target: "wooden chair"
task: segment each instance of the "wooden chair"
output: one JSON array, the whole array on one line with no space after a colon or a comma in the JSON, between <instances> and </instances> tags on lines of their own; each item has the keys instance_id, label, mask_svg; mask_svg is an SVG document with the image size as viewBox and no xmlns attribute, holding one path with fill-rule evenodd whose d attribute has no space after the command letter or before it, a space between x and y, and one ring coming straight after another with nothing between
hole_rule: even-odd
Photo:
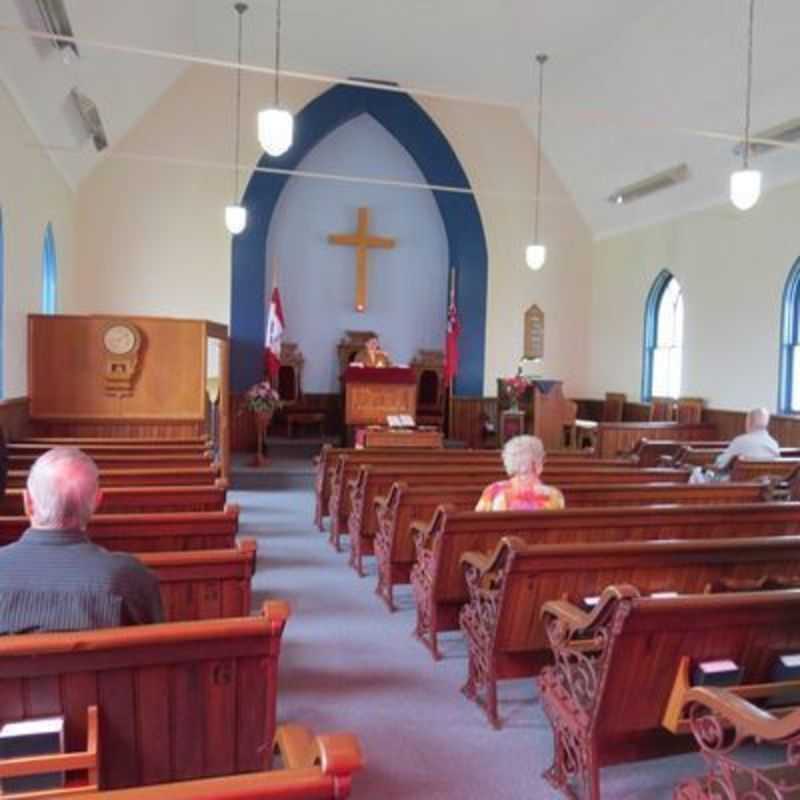
<instances>
[{"instance_id":1,"label":"wooden chair","mask_svg":"<svg viewBox=\"0 0 800 800\"><path fill-rule=\"evenodd\" d=\"M606 393L603 409L602 422L623 422L624 408L627 399L626 394L622 393Z\"/></svg>"},{"instance_id":2,"label":"wooden chair","mask_svg":"<svg viewBox=\"0 0 800 800\"><path fill-rule=\"evenodd\" d=\"M441 351L429 350L419 350L410 366L414 369L417 379L417 411L416 422L421 425L430 425L442 428L444 423L446 395L446 388L444 384L444 355Z\"/></svg>"},{"instance_id":3,"label":"wooden chair","mask_svg":"<svg viewBox=\"0 0 800 800\"><path fill-rule=\"evenodd\" d=\"M320 437L324 435L325 412L317 408L311 408L305 404L302 386L302 376L305 360L296 343L284 342L281 347L281 362L278 374L278 393L284 405L278 415L285 420L287 436L293 438L295 427L300 426L314 426L318 428Z\"/></svg>"},{"instance_id":4,"label":"wooden chair","mask_svg":"<svg viewBox=\"0 0 800 800\"><path fill-rule=\"evenodd\" d=\"M675 413L675 422L686 424L694 424L702 422L702 416L705 405L705 401L701 398L678 398Z\"/></svg>"},{"instance_id":5,"label":"wooden chair","mask_svg":"<svg viewBox=\"0 0 800 800\"><path fill-rule=\"evenodd\" d=\"M654 422L675 422L676 401L672 398L666 397L652 397L650 404L650 416L649 421Z\"/></svg>"}]
</instances>

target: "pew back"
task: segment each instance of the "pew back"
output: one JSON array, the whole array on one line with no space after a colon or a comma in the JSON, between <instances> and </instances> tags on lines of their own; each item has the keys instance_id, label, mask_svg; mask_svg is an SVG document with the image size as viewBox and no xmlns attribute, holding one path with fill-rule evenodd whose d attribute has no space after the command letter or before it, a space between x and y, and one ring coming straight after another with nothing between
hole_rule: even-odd
<instances>
[{"instance_id":1,"label":"pew back","mask_svg":"<svg viewBox=\"0 0 800 800\"><path fill-rule=\"evenodd\" d=\"M219 469L210 465L196 468L164 469L157 468L145 469L116 469L100 470L100 484L103 488L113 486L144 486L159 485L166 486L189 485L213 485L219 476ZM24 488L27 478L27 470L9 470L7 487L12 488Z\"/></svg>"},{"instance_id":2,"label":"pew back","mask_svg":"<svg viewBox=\"0 0 800 800\"><path fill-rule=\"evenodd\" d=\"M281 636L288 613L285 603L270 603L259 617L179 623L68 633L34 634L6 637L0 641L0 723L62 713L66 719L66 750L80 751L86 740L87 707L98 706L101 747L112 757L102 758L101 787L108 789L257 771L269 768L275 731L276 678Z\"/></svg>"}]
</instances>

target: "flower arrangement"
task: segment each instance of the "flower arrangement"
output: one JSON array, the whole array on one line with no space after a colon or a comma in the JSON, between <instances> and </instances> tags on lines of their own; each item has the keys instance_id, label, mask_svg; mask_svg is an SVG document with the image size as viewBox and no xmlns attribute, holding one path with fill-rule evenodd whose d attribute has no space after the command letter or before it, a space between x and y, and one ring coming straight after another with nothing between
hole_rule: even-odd
<instances>
[{"instance_id":1,"label":"flower arrangement","mask_svg":"<svg viewBox=\"0 0 800 800\"><path fill-rule=\"evenodd\" d=\"M245 394L244 408L256 413L268 414L272 415L277 410L281 408L283 404L277 392L272 386L269 381L265 380L250 387Z\"/></svg>"},{"instance_id":2,"label":"flower arrangement","mask_svg":"<svg viewBox=\"0 0 800 800\"><path fill-rule=\"evenodd\" d=\"M503 379L502 384L505 392L510 402L512 409L517 409L520 401L531 384L529 380L521 375L518 375L511 378L507 378Z\"/></svg>"}]
</instances>

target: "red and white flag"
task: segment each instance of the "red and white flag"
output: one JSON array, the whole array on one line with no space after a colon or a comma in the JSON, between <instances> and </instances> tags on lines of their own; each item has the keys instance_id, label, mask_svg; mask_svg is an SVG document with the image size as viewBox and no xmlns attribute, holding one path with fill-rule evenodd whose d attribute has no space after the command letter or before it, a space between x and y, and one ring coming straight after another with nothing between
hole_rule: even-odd
<instances>
[{"instance_id":1,"label":"red and white flag","mask_svg":"<svg viewBox=\"0 0 800 800\"><path fill-rule=\"evenodd\" d=\"M458 339L461 329L460 323L458 317L455 295L455 274L453 270L451 279L450 296L450 302L448 310L447 329L445 355L445 365L444 376L448 387L457 374L459 367L459 362Z\"/></svg>"},{"instance_id":2,"label":"red and white flag","mask_svg":"<svg viewBox=\"0 0 800 800\"><path fill-rule=\"evenodd\" d=\"M266 374L273 386L277 385L278 376L280 365L280 358L282 338L285 325L280 295L277 285L277 276L276 276L270 300L265 333L265 368Z\"/></svg>"}]
</instances>

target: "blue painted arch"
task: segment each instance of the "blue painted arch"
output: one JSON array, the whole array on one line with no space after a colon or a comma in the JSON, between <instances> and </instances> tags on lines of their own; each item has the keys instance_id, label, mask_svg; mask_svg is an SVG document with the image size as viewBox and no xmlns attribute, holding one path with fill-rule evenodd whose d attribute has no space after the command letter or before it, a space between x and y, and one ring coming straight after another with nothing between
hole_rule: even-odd
<instances>
[{"instance_id":1,"label":"blue painted arch","mask_svg":"<svg viewBox=\"0 0 800 800\"><path fill-rule=\"evenodd\" d=\"M294 145L284 156L274 159L263 156L257 166L291 170L327 135L339 126L364 113L371 115L408 151L429 184L470 189L469 181L452 147L430 116L407 94L360 87L337 85L314 99L296 116ZM264 263L269 226L281 193L290 175L255 172L249 182L242 201L248 210L248 227L232 241L231 337L232 341L231 381L234 391L241 391L262 377L266 280ZM457 301L462 330L459 342L460 369L455 388L457 395L483 395L483 386L488 258L485 235L476 201L471 193L433 191L446 232L450 262L456 270Z\"/></svg>"}]
</instances>

